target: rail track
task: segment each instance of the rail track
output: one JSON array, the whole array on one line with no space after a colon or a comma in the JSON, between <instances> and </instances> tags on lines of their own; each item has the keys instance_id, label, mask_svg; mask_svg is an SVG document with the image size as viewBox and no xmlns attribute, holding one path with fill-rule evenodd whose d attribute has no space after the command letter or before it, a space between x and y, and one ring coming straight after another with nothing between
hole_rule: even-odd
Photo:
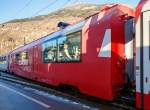
<instances>
[{"instance_id":1,"label":"rail track","mask_svg":"<svg viewBox=\"0 0 150 110\"><path fill-rule=\"evenodd\" d=\"M2 72L0 72L0 79L7 81L11 81L10 82L19 84L23 85L40 90L50 93L55 94L53 95L64 97L62 98L67 98L67 99L75 101L75 102L85 104L83 105L88 106L99 109L100 107L103 110L136 110L135 105L135 99L130 97L121 96L123 97L121 97L117 100L113 102L110 102L103 100L98 99L93 97L87 96L83 94L66 90L66 89L59 88L45 84L40 84L42 83L37 82L24 78L23 78L19 76L14 75Z\"/></svg>"}]
</instances>

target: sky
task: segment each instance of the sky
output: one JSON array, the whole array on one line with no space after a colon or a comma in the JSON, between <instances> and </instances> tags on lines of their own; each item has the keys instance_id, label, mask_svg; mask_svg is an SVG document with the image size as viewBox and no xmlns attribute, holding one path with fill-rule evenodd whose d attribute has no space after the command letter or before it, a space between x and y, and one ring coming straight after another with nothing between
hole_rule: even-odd
<instances>
[{"instance_id":1,"label":"sky","mask_svg":"<svg viewBox=\"0 0 150 110\"><path fill-rule=\"evenodd\" d=\"M44 15L57 10L62 8L67 5L76 3L80 2L87 3L99 4L112 3L121 3L126 4L134 8L135 8L139 1L140 0L0 0L0 24L8 21L11 20L15 19L28 18L40 15Z\"/></svg>"}]
</instances>

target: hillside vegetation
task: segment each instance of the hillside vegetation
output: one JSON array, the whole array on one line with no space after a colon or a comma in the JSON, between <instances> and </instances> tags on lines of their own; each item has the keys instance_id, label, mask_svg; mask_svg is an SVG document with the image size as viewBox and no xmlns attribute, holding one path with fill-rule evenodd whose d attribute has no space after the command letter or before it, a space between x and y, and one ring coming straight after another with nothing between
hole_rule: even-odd
<instances>
[{"instance_id":1,"label":"hillside vegetation","mask_svg":"<svg viewBox=\"0 0 150 110\"><path fill-rule=\"evenodd\" d=\"M99 11L100 7L99 5L87 4L73 4L75 5L71 5L64 8L55 12L51 13L47 15L37 16L32 18L18 19L13 20L0 25L0 54L4 54L9 52L19 46L24 45L24 41L27 43L32 42L32 41L44 36L48 34L58 30L57 23L61 21L67 22L69 23L73 23L82 19Z\"/></svg>"}]
</instances>

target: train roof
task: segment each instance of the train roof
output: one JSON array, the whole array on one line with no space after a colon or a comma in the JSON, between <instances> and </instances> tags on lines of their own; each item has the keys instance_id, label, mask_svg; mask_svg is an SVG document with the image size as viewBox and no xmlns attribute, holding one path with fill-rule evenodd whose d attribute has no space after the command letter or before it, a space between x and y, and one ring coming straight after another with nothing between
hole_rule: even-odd
<instances>
[{"instance_id":1,"label":"train roof","mask_svg":"<svg viewBox=\"0 0 150 110\"><path fill-rule=\"evenodd\" d=\"M145 3L142 9L142 12L149 10L150 12L150 0L146 0L142 1ZM144 2L144 1L145 1L146 2Z\"/></svg>"},{"instance_id":2,"label":"train roof","mask_svg":"<svg viewBox=\"0 0 150 110\"><path fill-rule=\"evenodd\" d=\"M85 23L85 20L82 21L74 25L69 26L66 28L65 29L54 32L45 36L30 43L26 45L22 46L19 47L12 51L11 53L13 53L20 50L21 49L27 49L27 48L35 46L49 40L54 38L57 37L61 36L65 34L74 32L82 29L82 27Z\"/></svg>"},{"instance_id":3,"label":"train roof","mask_svg":"<svg viewBox=\"0 0 150 110\"><path fill-rule=\"evenodd\" d=\"M103 12L107 13L108 11L109 10L114 8L119 7L120 10L128 10L128 9L124 7L127 7L131 9L130 7L124 5L118 4L108 4L103 6L102 6L99 12L92 15L84 19L70 25L63 29L61 29L55 32L51 33L36 40L30 43L23 46L21 46L17 48L10 52L10 54L11 54L27 49L42 43L46 41L54 38L59 36L63 36L62 35L74 32L78 30L82 30L82 28L85 24L87 20L91 18L91 17ZM101 17L102 18L105 16Z\"/></svg>"},{"instance_id":4,"label":"train roof","mask_svg":"<svg viewBox=\"0 0 150 110\"><path fill-rule=\"evenodd\" d=\"M148 0L141 0L137 6L136 9L136 14L135 19L136 17L136 23L138 19L141 14L141 12L143 12L147 10L150 10L150 1Z\"/></svg>"}]
</instances>

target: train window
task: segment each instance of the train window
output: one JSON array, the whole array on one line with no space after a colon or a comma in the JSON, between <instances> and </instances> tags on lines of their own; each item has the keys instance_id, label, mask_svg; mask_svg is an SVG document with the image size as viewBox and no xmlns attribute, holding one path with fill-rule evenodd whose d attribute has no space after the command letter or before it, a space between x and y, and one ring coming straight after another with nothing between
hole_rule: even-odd
<instances>
[{"instance_id":1,"label":"train window","mask_svg":"<svg viewBox=\"0 0 150 110\"><path fill-rule=\"evenodd\" d=\"M68 59L65 59L64 52L64 44L66 44L66 37L61 37L63 38L59 38L58 41L58 61L64 61Z\"/></svg>"},{"instance_id":2,"label":"train window","mask_svg":"<svg viewBox=\"0 0 150 110\"><path fill-rule=\"evenodd\" d=\"M67 35L57 39L48 41L42 44L42 58L44 63L62 62L69 62L80 61L80 56L81 50L80 45L81 47L81 32L80 31L70 34Z\"/></svg>"},{"instance_id":3,"label":"train window","mask_svg":"<svg viewBox=\"0 0 150 110\"><path fill-rule=\"evenodd\" d=\"M22 65L28 65L28 52L19 52L21 53L17 53L15 56L15 60L17 64Z\"/></svg>"},{"instance_id":4,"label":"train window","mask_svg":"<svg viewBox=\"0 0 150 110\"><path fill-rule=\"evenodd\" d=\"M78 32L74 32L76 33L69 34L63 37L58 39L58 62L67 62L76 61L80 61L80 55L81 51L80 47L81 41L81 33L80 31Z\"/></svg>"},{"instance_id":5,"label":"train window","mask_svg":"<svg viewBox=\"0 0 150 110\"><path fill-rule=\"evenodd\" d=\"M20 60L21 58L19 53L15 55L15 58L16 62Z\"/></svg>"},{"instance_id":6,"label":"train window","mask_svg":"<svg viewBox=\"0 0 150 110\"><path fill-rule=\"evenodd\" d=\"M43 53L42 51L43 55L43 62L45 63L56 62L57 60L56 61L57 57L57 44L56 40L51 40L53 41L49 41L43 44L42 46L43 50L42 49Z\"/></svg>"},{"instance_id":7,"label":"train window","mask_svg":"<svg viewBox=\"0 0 150 110\"><path fill-rule=\"evenodd\" d=\"M22 52L21 55L21 59L20 64L23 65L28 65L29 63L29 59L28 52Z\"/></svg>"},{"instance_id":8,"label":"train window","mask_svg":"<svg viewBox=\"0 0 150 110\"><path fill-rule=\"evenodd\" d=\"M28 52L22 52L21 55L21 60L27 60L28 58Z\"/></svg>"},{"instance_id":9,"label":"train window","mask_svg":"<svg viewBox=\"0 0 150 110\"><path fill-rule=\"evenodd\" d=\"M6 56L4 57L0 57L0 64L6 64L7 63L6 60Z\"/></svg>"}]
</instances>

